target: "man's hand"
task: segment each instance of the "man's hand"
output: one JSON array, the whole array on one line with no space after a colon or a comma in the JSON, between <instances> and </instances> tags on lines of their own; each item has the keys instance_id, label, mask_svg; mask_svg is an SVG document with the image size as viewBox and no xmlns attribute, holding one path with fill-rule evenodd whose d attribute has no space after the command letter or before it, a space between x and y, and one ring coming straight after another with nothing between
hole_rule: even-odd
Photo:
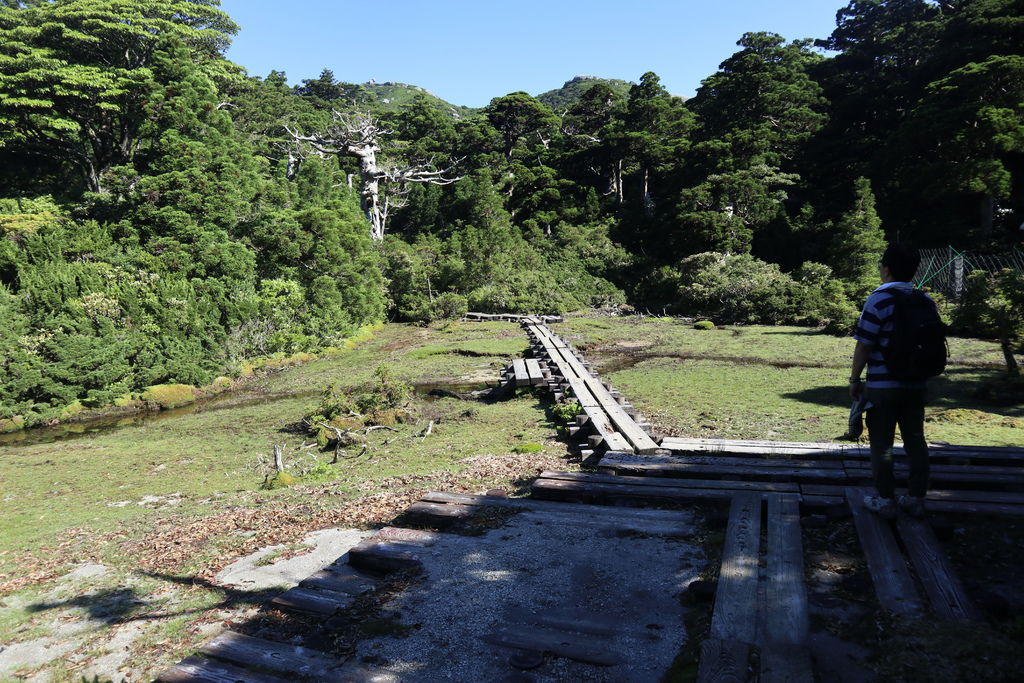
<instances>
[{"instance_id":1,"label":"man's hand","mask_svg":"<svg viewBox=\"0 0 1024 683\"><path fill-rule=\"evenodd\" d=\"M855 401L859 401L863 397L864 389L864 384L859 381L854 382L850 382L849 387L849 391L851 398Z\"/></svg>"}]
</instances>

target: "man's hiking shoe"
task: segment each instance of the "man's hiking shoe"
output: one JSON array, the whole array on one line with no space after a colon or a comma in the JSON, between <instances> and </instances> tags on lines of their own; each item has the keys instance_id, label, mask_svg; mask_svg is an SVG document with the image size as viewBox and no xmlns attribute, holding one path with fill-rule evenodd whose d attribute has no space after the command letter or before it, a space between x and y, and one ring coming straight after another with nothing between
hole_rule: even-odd
<instances>
[{"instance_id":1,"label":"man's hiking shoe","mask_svg":"<svg viewBox=\"0 0 1024 683\"><path fill-rule=\"evenodd\" d=\"M924 497L917 497L906 495L902 495L898 501L898 505L901 510L909 516L918 519L922 519L926 516L925 503Z\"/></svg>"},{"instance_id":2,"label":"man's hiking shoe","mask_svg":"<svg viewBox=\"0 0 1024 683\"><path fill-rule=\"evenodd\" d=\"M881 518L889 520L893 519L897 516L898 510L895 500L891 498L885 498L875 495L865 496L863 503L865 508L879 515Z\"/></svg>"}]
</instances>

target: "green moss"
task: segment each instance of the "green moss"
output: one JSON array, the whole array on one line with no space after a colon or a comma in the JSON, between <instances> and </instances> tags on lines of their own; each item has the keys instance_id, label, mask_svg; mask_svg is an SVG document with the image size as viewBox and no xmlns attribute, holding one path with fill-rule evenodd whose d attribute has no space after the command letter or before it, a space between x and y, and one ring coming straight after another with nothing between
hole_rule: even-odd
<instances>
[{"instance_id":1,"label":"green moss","mask_svg":"<svg viewBox=\"0 0 1024 683\"><path fill-rule=\"evenodd\" d=\"M133 406L136 402L135 397L131 394L126 394L121 396L114 399L113 405L117 407L128 407Z\"/></svg>"},{"instance_id":2,"label":"green moss","mask_svg":"<svg viewBox=\"0 0 1024 683\"><path fill-rule=\"evenodd\" d=\"M525 442L518 444L512 448L512 452L519 454L538 453L542 451L543 447L541 444L529 442Z\"/></svg>"},{"instance_id":3,"label":"green moss","mask_svg":"<svg viewBox=\"0 0 1024 683\"><path fill-rule=\"evenodd\" d=\"M271 490L293 486L299 483L299 480L295 477L285 472L279 472L269 477L263 482L262 489Z\"/></svg>"},{"instance_id":4,"label":"green moss","mask_svg":"<svg viewBox=\"0 0 1024 683\"><path fill-rule=\"evenodd\" d=\"M76 415L84 411L85 407L81 402L76 400L64 408L60 415L60 419L66 419Z\"/></svg>"},{"instance_id":5,"label":"green moss","mask_svg":"<svg viewBox=\"0 0 1024 683\"><path fill-rule=\"evenodd\" d=\"M710 330L715 329L715 325L712 321L708 320L703 320L697 322L693 324L694 329L701 330Z\"/></svg>"},{"instance_id":6,"label":"green moss","mask_svg":"<svg viewBox=\"0 0 1024 683\"><path fill-rule=\"evenodd\" d=\"M15 416L10 418L0 418L0 433L9 433L18 431L24 428L26 423L24 417L20 416Z\"/></svg>"},{"instance_id":7,"label":"green moss","mask_svg":"<svg viewBox=\"0 0 1024 683\"><path fill-rule=\"evenodd\" d=\"M141 397L145 401L156 404L164 409L174 408L195 401L194 387L188 385L174 384L168 385L157 385L149 387L144 391Z\"/></svg>"}]
</instances>

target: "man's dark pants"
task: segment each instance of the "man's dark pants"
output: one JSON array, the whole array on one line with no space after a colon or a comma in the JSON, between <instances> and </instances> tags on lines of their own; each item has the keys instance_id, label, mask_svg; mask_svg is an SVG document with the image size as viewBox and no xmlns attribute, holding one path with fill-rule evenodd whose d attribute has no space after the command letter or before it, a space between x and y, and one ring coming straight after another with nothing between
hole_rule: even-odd
<instances>
[{"instance_id":1,"label":"man's dark pants","mask_svg":"<svg viewBox=\"0 0 1024 683\"><path fill-rule=\"evenodd\" d=\"M925 497L929 479L929 467L928 450L924 435L924 410L926 389L922 388L866 388L865 393L872 406L867 412L866 425L869 432L870 450L873 473L878 493L883 498L895 498L892 450L896 427L899 426L910 468L909 495L917 497Z\"/></svg>"}]
</instances>

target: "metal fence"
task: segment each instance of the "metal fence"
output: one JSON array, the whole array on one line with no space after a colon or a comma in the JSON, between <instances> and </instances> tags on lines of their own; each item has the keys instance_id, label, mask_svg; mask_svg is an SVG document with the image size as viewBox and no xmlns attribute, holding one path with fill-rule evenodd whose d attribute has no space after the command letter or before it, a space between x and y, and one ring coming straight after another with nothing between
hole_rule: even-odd
<instances>
[{"instance_id":1,"label":"metal fence","mask_svg":"<svg viewBox=\"0 0 1024 683\"><path fill-rule=\"evenodd\" d=\"M920 287L925 287L949 297L957 298L962 294L965 280L968 274L976 270L994 272L1006 268L1024 271L1024 252L1016 248L1001 254L985 254L970 252L960 252L951 246L945 249L921 249L921 262L913 281Z\"/></svg>"}]
</instances>

